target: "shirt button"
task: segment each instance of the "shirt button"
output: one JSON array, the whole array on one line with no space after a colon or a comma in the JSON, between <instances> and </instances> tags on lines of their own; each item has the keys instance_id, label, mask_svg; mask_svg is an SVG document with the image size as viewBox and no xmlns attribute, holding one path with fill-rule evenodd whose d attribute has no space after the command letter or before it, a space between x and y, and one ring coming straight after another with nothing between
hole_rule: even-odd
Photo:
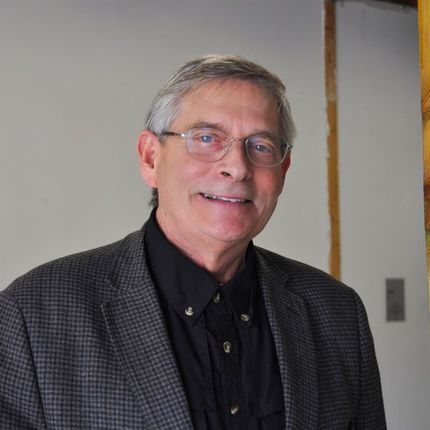
<instances>
[{"instance_id":1,"label":"shirt button","mask_svg":"<svg viewBox=\"0 0 430 430\"><path fill-rule=\"evenodd\" d=\"M248 322L250 319L249 315L244 313L240 315L240 319L245 322Z\"/></svg>"},{"instance_id":2,"label":"shirt button","mask_svg":"<svg viewBox=\"0 0 430 430\"><path fill-rule=\"evenodd\" d=\"M229 342L227 341L223 343L223 349L225 353L229 354L232 350L232 344Z\"/></svg>"},{"instance_id":3,"label":"shirt button","mask_svg":"<svg viewBox=\"0 0 430 430\"><path fill-rule=\"evenodd\" d=\"M219 303L221 301L222 297L220 292L217 292L213 297L213 302L215 303Z\"/></svg>"},{"instance_id":4,"label":"shirt button","mask_svg":"<svg viewBox=\"0 0 430 430\"><path fill-rule=\"evenodd\" d=\"M185 314L188 316L193 316L194 314L194 309L190 306L185 309Z\"/></svg>"},{"instance_id":5,"label":"shirt button","mask_svg":"<svg viewBox=\"0 0 430 430\"><path fill-rule=\"evenodd\" d=\"M239 412L240 408L239 404L235 403L232 403L230 406L230 411L231 415L235 415Z\"/></svg>"}]
</instances>

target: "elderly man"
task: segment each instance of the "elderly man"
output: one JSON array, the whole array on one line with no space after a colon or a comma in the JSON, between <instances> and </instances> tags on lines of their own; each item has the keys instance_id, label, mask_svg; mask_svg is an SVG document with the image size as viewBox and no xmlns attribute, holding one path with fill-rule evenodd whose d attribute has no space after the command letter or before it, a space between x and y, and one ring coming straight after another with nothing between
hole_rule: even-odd
<instances>
[{"instance_id":1,"label":"elderly man","mask_svg":"<svg viewBox=\"0 0 430 430\"><path fill-rule=\"evenodd\" d=\"M47 263L20 278L0 295L0 429L271 429L361 429L376 430L386 428L377 362L364 308L354 291L316 269L254 246L252 240L265 226L275 209L289 165L294 128L283 83L269 71L243 58L226 56L205 56L186 63L166 83L154 100L138 143L141 175L153 191L154 210L143 228L114 244Z\"/></svg>"}]
</instances>

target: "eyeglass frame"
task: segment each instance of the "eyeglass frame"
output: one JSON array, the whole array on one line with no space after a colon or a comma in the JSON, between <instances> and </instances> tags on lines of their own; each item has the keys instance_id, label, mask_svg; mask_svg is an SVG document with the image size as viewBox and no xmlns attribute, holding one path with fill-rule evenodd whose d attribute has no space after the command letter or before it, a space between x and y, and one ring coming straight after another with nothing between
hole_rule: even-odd
<instances>
[{"instance_id":1,"label":"eyeglass frame","mask_svg":"<svg viewBox=\"0 0 430 430\"><path fill-rule=\"evenodd\" d=\"M173 136L181 137L186 139L186 146L188 154L193 158L205 162L215 162L221 160L230 150L234 141L241 141L245 147L245 151L248 161L253 165L257 167L266 167L271 168L280 165L285 159L293 147L293 145L285 140L282 136L268 132L261 132L252 134L242 138L234 138L228 134L228 133L221 129L213 127L193 127L184 132L164 131L158 134L159 137L168 136ZM204 160L194 157L195 154L189 151L189 138L194 130L205 130L203 129L214 130L224 133L227 138L224 142L223 152L220 151L221 156L213 160ZM249 156L247 144L250 138L260 135L264 135L264 134L278 137L282 143L286 148L284 153L280 161L276 162L276 164L266 165L256 164Z\"/></svg>"}]
</instances>

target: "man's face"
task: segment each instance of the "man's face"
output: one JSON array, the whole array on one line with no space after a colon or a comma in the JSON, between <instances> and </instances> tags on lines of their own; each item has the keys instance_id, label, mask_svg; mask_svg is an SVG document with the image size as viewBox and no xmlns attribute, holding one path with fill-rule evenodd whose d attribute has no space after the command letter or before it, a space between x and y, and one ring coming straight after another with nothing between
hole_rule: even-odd
<instances>
[{"instance_id":1,"label":"man's face","mask_svg":"<svg viewBox=\"0 0 430 430\"><path fill-rule=\"evenodd\" d=\"M154 160L151 176L143 175L150 186L158 188L159 202L157 213L157 220L168 238L178 245L205 246L224 246L245 245L264 228L275 208L283 186L285 174L289 164L289 155L282 165L269 168L253 166L247 158L244 146L240 141L233 142L230 150L221 160L214 162L204 162L192 158L187 152L185 139L180 137L167 137L161 145L158 140L154 145ZM225 131L234 138L242 138L261 131L278 133L278 122L276 113L267 101L261 89L255 85L245 81L229 80L208 83L188 93L181 102L179 111L169 131L184 132L199 124L211 124Z\"/></svg>"}]
</instances>

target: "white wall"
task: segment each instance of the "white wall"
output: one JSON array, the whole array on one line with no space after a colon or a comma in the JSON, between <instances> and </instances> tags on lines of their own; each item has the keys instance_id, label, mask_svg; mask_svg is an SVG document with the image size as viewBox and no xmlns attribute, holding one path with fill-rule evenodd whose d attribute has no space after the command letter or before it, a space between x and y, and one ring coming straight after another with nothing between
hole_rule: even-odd
<instances>
[{"instance_id":1,"label":"white wall","mask_svg":"<svg viewBox=\"0 0 430 430\"><path fill-rule=\"evenodd\" d=\"M324 96L322 26L322 0L217 0L144 0L1 0L0 27L0 52L2 64L0 80L0 289L26 270L53 258L113 241L140 227L149 214L149 192L138 176L135 142L149 103L159 86L184 59L211 52L241 54L265 65L286 81L299 134L285 191L273 220L256 243L326 270L329 250L326 168L326 125ZM343 271L345 280L359 291L367 306L379 357L390 430L430 428L428 321L425 300L425 276L421 186L419 103L415 15L398 9L381 10L352 2L339 7L339 74L341 161L341 196ZM406 278L407 322L392 324L384 323L384 278L401 275ZM390 164L383 168L388 151Z\"/></svg>"},{"instance_id":2,"label":"white wall","mask_svg":"<svg viewBox=\"0 0 430 430\"><path fill-rule=\"evenodd\" d=\"M420 101L419 59L416 10L405 10L398 7L380 8L374 3L346 2L337 6L338 32L338 66L340 166L341 235L343 279L360 293L369 313L381 370L389 430L429 430L430 424L430 327L427 309L426 274L422 182L422 147ZM385 322L385 278L405 278L406 322Z\"/></svg>"}]
</instances>

